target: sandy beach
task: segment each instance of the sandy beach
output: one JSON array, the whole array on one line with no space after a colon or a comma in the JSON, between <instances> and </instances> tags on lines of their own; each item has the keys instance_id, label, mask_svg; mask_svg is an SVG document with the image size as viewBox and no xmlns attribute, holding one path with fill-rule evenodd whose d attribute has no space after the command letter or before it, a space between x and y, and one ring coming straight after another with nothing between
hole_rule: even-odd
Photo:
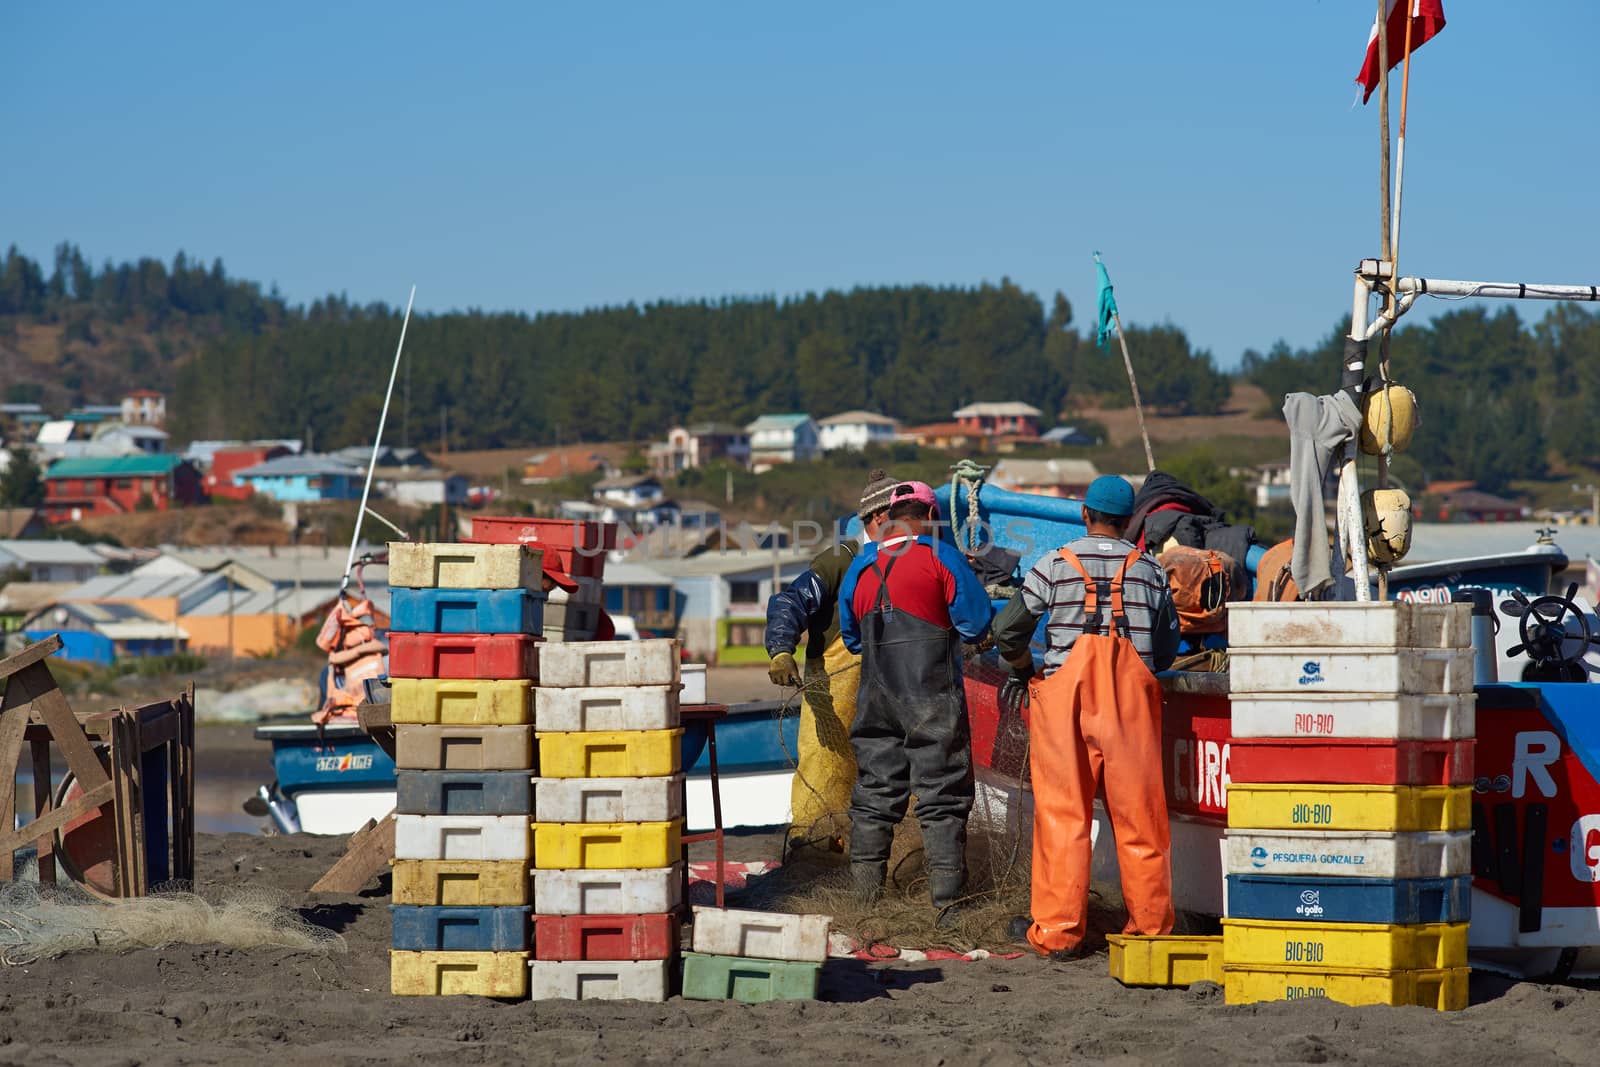
<instances>
[{"instance_id":1,"label":"sandy beach","mask_svg":"<svg viewBox=\"0 0 1600 1067\"><path fill-rule=\"evenodd\" d=\"M309 887L343 850L343 838L266 836L255 832L202 833L198 846L198 889L210 898L267 887L310 922L339 934L343 945L325 954L198 945L122 953L84 952L0 969L0 1063L77 1065L313 1063L366 1064L447 1057L461 1063L591 1062L840 1063L882 1056L909 1063L1346 1063L1424 1065L1592 1063L1600 1036L1600 990L1473 977L1471 1008L1451 1015L1419 1009L1349 1008L1320 1001L1227 1007L1218 988L1127 990L1109 978L1105 953L1062 965L1031 957L933 963L832 961L825 966L820 1001L747 1006L731 1003L504 1003L474 998L414 999L388 995L388 876L352 896L310 896ZM200 730L206 824L249 827L255 820L226 812L271 771L264 746L251 741L247 727L227 726ZM730 857L776 860L777 836L756 831L731 838Z\"/></svg>"}]
</instances>

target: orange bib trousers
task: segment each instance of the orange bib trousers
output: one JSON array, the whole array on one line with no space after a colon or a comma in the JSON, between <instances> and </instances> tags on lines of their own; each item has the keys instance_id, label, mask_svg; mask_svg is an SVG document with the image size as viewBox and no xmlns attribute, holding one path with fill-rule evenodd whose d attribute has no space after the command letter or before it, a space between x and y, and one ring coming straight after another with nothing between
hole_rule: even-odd
<instances>
[{"instance_id":1,"label":"orange bib trousers","mask_svg":"<svg viewBox=\"0 0 1600 1067\"><path fill-rule=\"evenodd\" d=\"M1103 781L1106 807L1113 828L1128 920L1123 932L1152 935L1170 933L1175 920L1171 888L1170 830L1162 776L1160 687L1130 639L1113 633L1086 632L1076 637L1065 663L1051 676L1030 686L1030 762L1034 808L1031 889L1032 922L1027 939L1038 952L1077 949L1087 934L1093 800ZM1086 577L1085 619L1097 620L1095 583ZM1121 571L1110 589L1114 621L1122 616ZM1083 568L1077 558L1063 550L1063 557Z\"/></svg>"}]
</instances>

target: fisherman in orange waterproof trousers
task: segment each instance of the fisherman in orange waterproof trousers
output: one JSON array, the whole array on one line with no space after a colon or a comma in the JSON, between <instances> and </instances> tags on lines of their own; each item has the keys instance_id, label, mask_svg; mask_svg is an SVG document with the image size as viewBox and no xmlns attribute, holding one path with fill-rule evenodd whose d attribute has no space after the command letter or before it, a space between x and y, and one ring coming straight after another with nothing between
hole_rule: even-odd
<instances>
[{"instance_id":1,"label":"fisherman in orange waterproof trousers","mask_svg":"<svg viewBox=\"0 0 1600 1067\"><path fill-rule=\"evenodd\" d=\"M1164 572L1157 562L1121 537L1133 510L1134 491L1124 479L1107 475L1091 484L1083 505L1087 535L1041 560L1027 575L1022 588L995 620L995 643L1013 672L1001 689L1002 704L1028 721L1034 810L1031 917L1014 919L1011 934L1052 959L1070 959L1082 953L1087 930L1093 800L1102 781L1114 834L1128 919L1124 933L1168 934L1173 926L1170 832L1161 769L1161 694L1153 672L1170 666L1179 645L1178 620ZM1036 677L1030 642L1040 617L1047 617L1043 677Z\"/></svg>"}]
</instances>

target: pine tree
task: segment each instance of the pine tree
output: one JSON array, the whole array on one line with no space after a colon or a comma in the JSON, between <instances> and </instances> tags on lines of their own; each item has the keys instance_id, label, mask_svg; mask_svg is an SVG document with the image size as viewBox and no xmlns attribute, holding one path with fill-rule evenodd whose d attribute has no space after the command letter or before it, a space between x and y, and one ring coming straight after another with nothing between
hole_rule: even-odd
<instances>
[{"instance_id":1,"label":"pine tree","mask_svg":"<svg viewBox=\"0 0 1600 1067\"><path fill-rule=\"evenodd\" d=\"M10 451L10 463L0 475L0 506L29 508L41 505L46 497L41 470L31 453L25 448L17 447Z\"/></svg>"}]
</instances>

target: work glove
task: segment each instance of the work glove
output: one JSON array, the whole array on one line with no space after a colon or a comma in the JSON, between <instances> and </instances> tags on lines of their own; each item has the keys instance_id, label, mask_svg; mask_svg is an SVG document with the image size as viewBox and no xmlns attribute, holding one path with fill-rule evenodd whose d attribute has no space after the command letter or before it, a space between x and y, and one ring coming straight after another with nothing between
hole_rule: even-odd
<instances>
[{"instance_id":1,"label":"work glove","mask_svg":"<svg viewBox=\"0 0 1600 1067\"><path fill-rule=\"evenodd\" d=\"M999 695L999 703L1004 710L1020 715L1023 708L1029 705L1029 683L1035 674L1035 667L1030 663L1024 667L1012 666L1008 675L1001 687Z\"/></svg>"},{"instance_id":2,"label":"work glove","mask_svg":"<svg viewBox=\"0 0 1600 1067\"><path fill-rule=\"evenodd\" d=\"M783 652L772 657L769 667L769 678L774 685L791 687L798 689L803 687L801 672L792 653Z\"/></svg>"}]
</instances>

